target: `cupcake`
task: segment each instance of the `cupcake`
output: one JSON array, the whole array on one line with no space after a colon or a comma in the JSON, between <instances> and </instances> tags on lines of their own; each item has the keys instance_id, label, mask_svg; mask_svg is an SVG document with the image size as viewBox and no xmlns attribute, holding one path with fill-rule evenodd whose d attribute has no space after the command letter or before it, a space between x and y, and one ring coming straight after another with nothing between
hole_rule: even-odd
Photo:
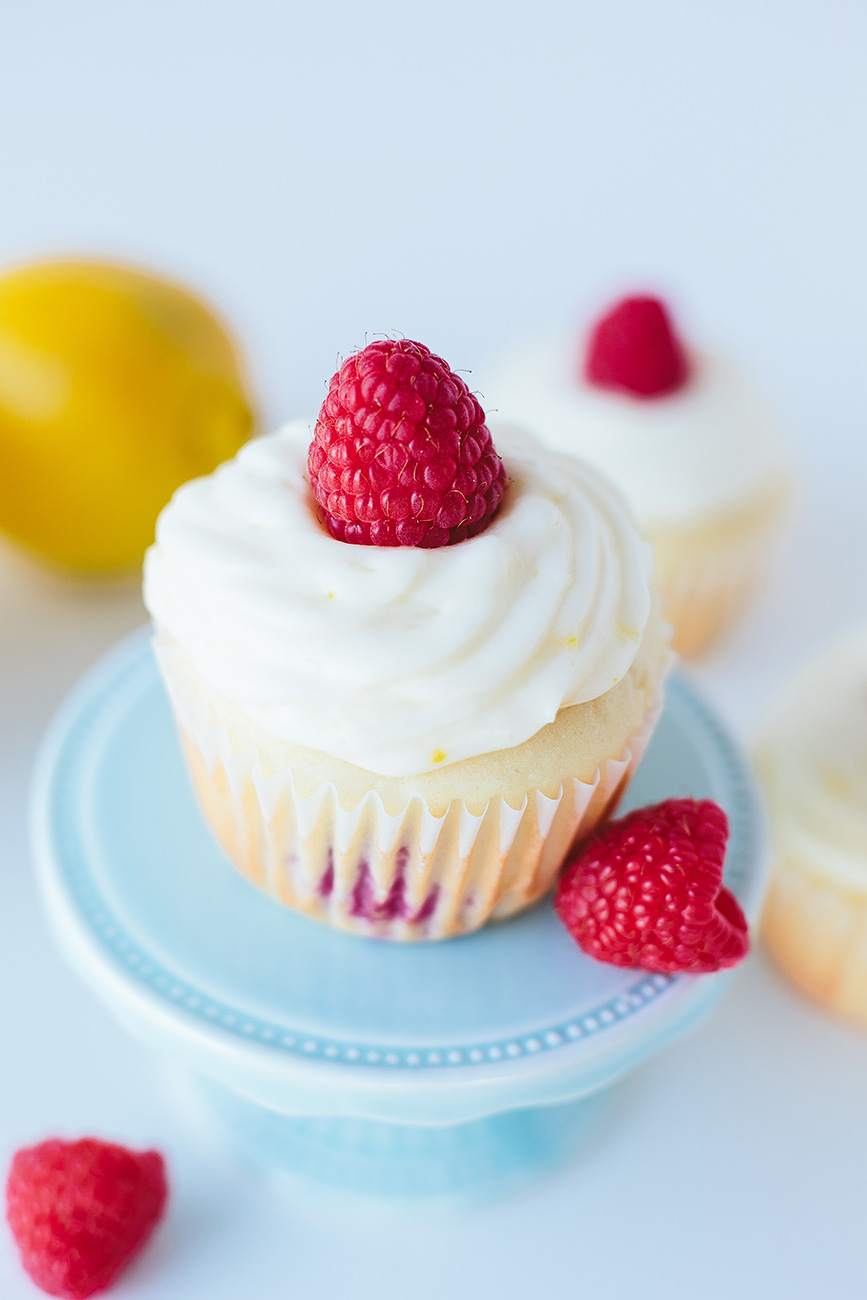
<instances>
[{"instance_id":1,"label":"cupcake","mask_svg":"<svg viewBox=\"0 0 867 1300\"><path fill-rule=\"evenodd\" d=\"M651 557L618 493L586 466L511 429L488 430L480 404L448 366L417 342L376 342L348 359L333 378L317 422L297 422L252 443L214 474L183 486L163 513L145 566L145 599L155 623L155 647L201 806L229 856L251 881L294 909L350 932L399 940L437 939L465 932L529 906L550 889L568 849L613 807L645 747L657 715L668 658L666 626L649 588Z\"/></svg>"},{"instance_id":2,"label":"cupcake","mask_svg":"<svg viewBox=\"0 0 867 1300\"><path fill-rule=\"evenodd\" d=\"M599 320L579 347L571 336L543 340L508 357L484 383L486 401L498 416L526 427L548 444L586 459L622 489L653 545L655 581L674 629L674 647L686 656L704 652L733 624L765 570L769 546L779 529L789 494L789 475L775 424L747 377L726 359L683 347L664 304L653 297L630 297L619 302Z\"/></svg>"},{"instance_id":3,"label":"cupcake","mask_svg":"<svg viewBox=\"0 0 867 1300\"><path fill-rule=\"evenodd\" d=\"M867 625L831 645L792 683L768 721L756 755L769 810L774 869L763 919L763 939L782 970L805 992L838 1013L867 1027L867 629Z\"/></svg>"}]
</instances>

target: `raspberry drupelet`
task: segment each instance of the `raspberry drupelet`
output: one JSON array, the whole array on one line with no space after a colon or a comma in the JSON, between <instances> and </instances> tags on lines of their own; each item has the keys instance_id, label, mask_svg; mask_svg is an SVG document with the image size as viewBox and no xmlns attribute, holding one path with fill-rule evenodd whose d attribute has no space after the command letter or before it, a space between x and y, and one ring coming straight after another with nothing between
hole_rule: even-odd
<instances>
[{"instance_id":1,"label":"raspberry drupelet","mask_svg":"<svg viewBox=\"0 0 867 1300\"><path fill-rule=\"evenodd\" d=\"M481 406L462 379L424 345L410 340L376 341L346 360L330 381L328 394L319 414L308 458L309 479L330 534L342 542L388 547L405 546L432 548L454 544L484 531L500 507L506 483L506 470L494 449Z\"/></svg>"}]
</instances>

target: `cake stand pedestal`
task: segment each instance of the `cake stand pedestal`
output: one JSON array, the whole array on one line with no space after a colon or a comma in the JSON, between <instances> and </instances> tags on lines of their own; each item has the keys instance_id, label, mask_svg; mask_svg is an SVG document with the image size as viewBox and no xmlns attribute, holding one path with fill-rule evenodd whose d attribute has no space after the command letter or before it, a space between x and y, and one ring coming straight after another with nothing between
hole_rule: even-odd
<instances>
[{"instance_id":1,"label":"cake stand pedestal","mask_svg":"<svg viewBox=\"0 0 867 1300\"><path fill-rule=\"evenodd\" d=\"M74 967L133 1034L183 1067L200 1112L210 1114L260 1163L336 1190L403 1198L475 1194L554 1162L589 1128L604 1089L708 1012L731 976L652 975L599 964L583 954L561 926L548 899L520 916L465 937L432 944L393 944L340 934L285 909L241 878L212 839L196 804L145 632L123 641L84 678L56 716L42 747L34 785L33 840L45 898L55 932ZM749 772L714 716L686 680L676 675L669 683L663 718L630 788L625 808L678 796L712 797L726 809L732 826L725 881L754 918L764 886L765 858L758 806Z\"/></svg>"}]
</instances>

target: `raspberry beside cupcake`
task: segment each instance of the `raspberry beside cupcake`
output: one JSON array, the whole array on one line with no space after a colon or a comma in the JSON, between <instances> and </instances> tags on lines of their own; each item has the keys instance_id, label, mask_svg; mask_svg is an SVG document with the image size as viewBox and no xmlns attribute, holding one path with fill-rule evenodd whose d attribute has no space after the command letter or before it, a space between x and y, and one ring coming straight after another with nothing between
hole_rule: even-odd
<instances>
[{"instance_id":1,"label":"raspberry beside cupcake","mask_svg":"<svg viewBox=\"0 0 867 1300\"><path fill-rule=\"evenodd\" d=\"M548 891L574 838L589 832L616 799L649 738L668 658L663 622L649 590L649 556L617 494L578 461L544 450L515 431L494 430L495 449L477 402L447 365L416 343L373 344L343 366L333 382L310 447L310 426L300 422L257 442L209 478L186 485L163 514L146 568L146 599L157 626L156 647L202 806L231 857L252 880L293 907L355 933L401 939L438 938L467 931L527 906Z\"/></svg>"}]
</instances>

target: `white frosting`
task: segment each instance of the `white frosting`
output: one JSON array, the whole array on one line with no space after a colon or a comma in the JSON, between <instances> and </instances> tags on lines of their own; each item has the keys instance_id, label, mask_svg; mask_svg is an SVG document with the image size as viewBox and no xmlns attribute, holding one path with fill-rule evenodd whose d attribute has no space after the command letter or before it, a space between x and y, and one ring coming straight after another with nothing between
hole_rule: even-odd
<instances>
[{"instance_id":1,"label":"white frosting","mask_svg":"<svg viewBox=\"0 0 867 1300\"><path fill-rule=\"evenodd\" d=\"M521 743L554 719L560 707L590 700L606 692L628 671L649 615L650 556L618 494L584 465L568 456L549 453L515 430L492 430L511 481L497 519L480 535L453 546L434 549L358 547L336 541L320 526L305 471L312 424L297 421L275 434L252 442L212 475L184 485L158 519L156 543L145 558L145 601L156 622L179 642L203 678L276 738L316 748L378 773L403 776Z\"/></svg>"},{"instance_id":2,"label":"white frosting","mask_svg":"<svg viewBox=\"0 0 867 1300\"><path fill-rule=\"evenodd\" d=\"M775 423L747 377L729 362L703 353L690 353L691 374L687 383L678 392L648 400L590 386L578 376L579 339L561 336L532 344L504 361L481 385L483 405L489 414L522 425L551 446L586 459L622 489L643 526L650 528L688 523L712 511L743 503L744 497L772 485L784 471L785 459Z\"/></svg>"},{"instance_id":3,"label":"white frosting","mask_svg":"<svg viewBox=\"0 0 867 1300\"><path fill-rule=\"evenodd\" d=\"M855 876L862 889L867 882L867 626L835 642L793 682L777 706L760 747L762 768L766 781L776 837L802 858L830 860L842 873Z\"/></svg>"}]
</instances>

